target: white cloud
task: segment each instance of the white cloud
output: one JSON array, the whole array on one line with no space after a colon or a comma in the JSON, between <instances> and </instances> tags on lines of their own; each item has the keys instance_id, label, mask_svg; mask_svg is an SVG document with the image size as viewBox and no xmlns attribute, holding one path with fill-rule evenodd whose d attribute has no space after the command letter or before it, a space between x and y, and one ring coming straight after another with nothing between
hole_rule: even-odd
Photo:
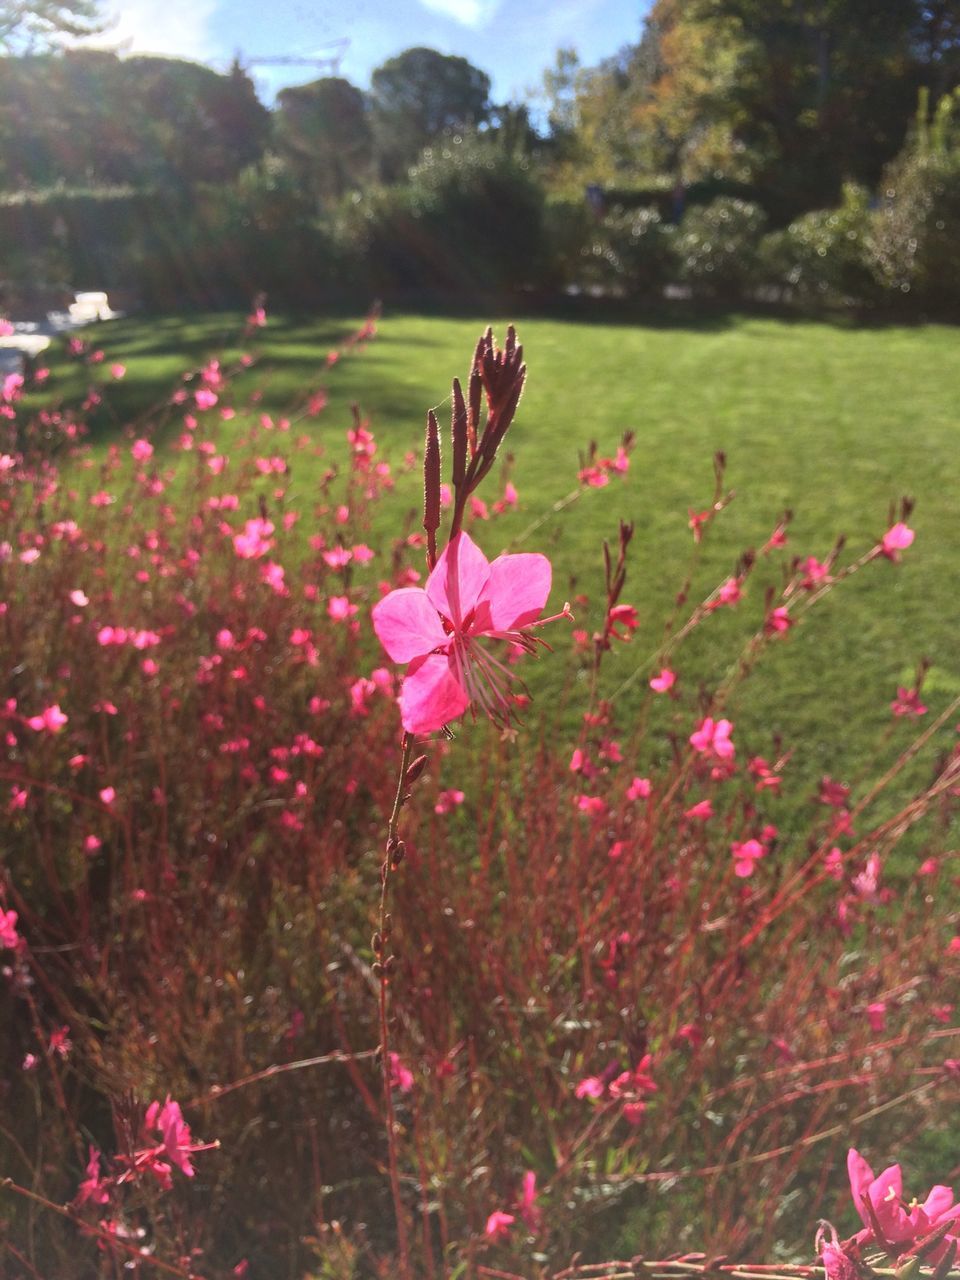
<instances>
[{"instance_id":1,"label":"white cloud","mask_svg":"<svg viewBox=\"0 0 960 1280\"><path fill-rule=\"evenodd\" d=\"M103 47L108 46L122 52L158 54L201 61L213 57L217 51L211 30L211 21L218 7L218 0L115 0L107 9L108 25L103 33L88 43Z\"/></svg>"},{"instance_id":2,"label":"white cloud","mask_svg":"<svg viewBox=\"0 0 960 1280\"><path fill-rule=\"evenodd\" d=\"M501 0L420 0L421 5L431 11L452 19L465 26L479 28L485 25L493 16Z\"/></svg>"}]
</instances>

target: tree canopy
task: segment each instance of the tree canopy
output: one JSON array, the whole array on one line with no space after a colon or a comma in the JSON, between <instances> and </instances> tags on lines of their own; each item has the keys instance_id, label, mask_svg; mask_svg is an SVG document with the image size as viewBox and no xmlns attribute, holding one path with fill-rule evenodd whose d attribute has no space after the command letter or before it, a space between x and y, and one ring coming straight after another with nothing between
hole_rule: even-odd
<instances>
[{"instance_id":1,"label":"tree canopy","mask_svg":"<svg viewBox=\"0 0 960 1280\"><path fill-rule=\"evenodd\" d=\"M369 178L373 151L372 133L366 100L362 92L343 78L329 77L279 92L274 120L274 140L278 151L304 186L319 200L329 196L335 198Z\"/></svg>"},{"instance_id":2,"label":"tree canopy","mask_svg":"<svg viewBox=\"0 0 960 1280\"><path fill-rule=\"evenodd\" d=\"M489 76L464 58L444 55L428 48L416 46L388 60L374 71L371 78L374 135L382 176L395 180L415 161L422 149L445 132L477 125L486 120L490 107L489 97L491 84Z\"/></svg>"}]
</instances>

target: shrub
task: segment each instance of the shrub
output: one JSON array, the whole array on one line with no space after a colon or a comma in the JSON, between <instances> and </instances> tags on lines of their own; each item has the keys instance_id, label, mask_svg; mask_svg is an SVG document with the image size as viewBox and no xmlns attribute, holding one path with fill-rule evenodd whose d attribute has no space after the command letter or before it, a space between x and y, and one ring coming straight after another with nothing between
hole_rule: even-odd
<instances>
[{"instance_id":1,"label":"shrub","mask_svg":"<svg viewBox=\"0 0 960 1280\"><path fill-rule=\"evenodd\" d=\"M806 305L849 306L867 304L877 299L878 287L867 257L871 225L868 192L849 184L844 187L842 206L838 209L809 212L792 222L786 229L768 234L761 243L760 272L766 282L773 284Z\"/></svg>"},{"instance_id":2,"label":"shrub","mask_svg":"<svg viewBox=\"0 0 960 1280\"><path fill-rule=\"evenodd\" d=\"M598 238L599 222L584 199L548 196L544 206L542 264L538 274L542 282L554 288L583 284L585 277L584 259Z\"/></svg>"},{"instance_id":3,"label":"shrub","mask_svg":"<svg viewBox=\"0 0 960 1280\"><path fill-rule=\"evenodd\" d=\"M759 278L759 248L767 217L758 205L731 198L721 198L704 207L692 208L686 213L678 233L676 249L682 279L698 294L708 297L729 300L738 300L747 296Z\"/></svg>"},{"instance_id":4,"label":"shrub","mask_svg":"<svg viewBox=\"0 0 960 1280\"><path fill-rule=\"evenodd\" d=\"M890 167L883 181L884 198L874 220L870 248L873 270L883 286L908 307L956 317L960 295L960 145L924 153L913 146Z\"/></svg>"},{"instance_id":5,"label":"shrub","mask_svg":"<svg viewBox=\"0 0 960 1280\"><path fill-rule=\"evenodd\" d=\"M631 211L614 210L603 221L604 260L612 277L628 296L650 300L659 300L667 283L676 278L678 266L674 250L675 236L674 228L662 220L656 209L648 208Z\"/></svg>"},{"instance_id":6,"label":"shrub","mask_svg":"<svg viewBox=\"0 0 960 1280\"><path fill-rule=\"evenodd\" d=\"M515 292L535 283L536 264L542 260L543 195L524 160L509 156L493 145L468 135L454 137L426 150L410 173L408 183L349 202L344 227L347 239L365 260L369 281L375 290L393 289L463 293L476 296Z\"/></svg>"}]
</instances>

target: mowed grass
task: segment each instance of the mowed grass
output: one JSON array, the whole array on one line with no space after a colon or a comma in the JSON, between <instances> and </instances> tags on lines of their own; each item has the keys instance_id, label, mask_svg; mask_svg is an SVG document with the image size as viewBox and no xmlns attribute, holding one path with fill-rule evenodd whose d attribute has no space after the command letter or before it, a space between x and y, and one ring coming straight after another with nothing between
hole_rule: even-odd
<instances>
[{"instance_id":1,"label":"mowed grass","mask_svg":"<svg viewBox=\"0 0 960 1280\"><path fill-rule=\"evenodd\" d=\"M473 531L490 556L513 544L525 528L577 485L578 453L593 438L609 454L627 429L638 437L629 475L583 497L527 538L522 549L546 551L554 561L556 604L582 593L590 597L576 624L592 629L602 618L602 540L615 541L620 517L636 525L624 600L638 606L643 623L633 641L607 656L601 691L611 695L635 675L633 685L616 696L622 729L628 730L646 695L648 665L693 548L687 512L710 504L713 453L724 450L735 500L711 531L690 600L693 604L734 569L740 551L762 546L784 509L793 509L789 553L824 558L839 533L847 534L846 560L874 544L887 526L889 504L904 493L916 498L916 542L899 566L879 561L838 590L772 650L727 705L743 752L773 755L775 737L794 753L789 771L807 781L826 773L850 782L894 759L911 734L903 721L892 726L889 703L923 655L933 660L926 700L935 714L960 692L957 589L960 558L960 375L956 330L942 326L861 329L759 318L673 318L655 324L591 317L397 315L385 314L376 341L326 372L323 357L359 323L359 316L306 320L274 316L257 341L264 358L244 384L263 388L262 409L280 413L309 385L326 385L330 406L310 425L340 458L353 401L369 418L385 455L393 461L422 444L425 410L436 405L444 422L452 375L466 376L473 344L488 321L501 339L510 320L517 324L529 367L528 384L509 443L522 510ZM180 371L236 339L241 317L212 315L113 322L91 334L112 359L129 365L126 380L110 390L117 417L98 440L99 446L155 396L162 396ZM708 618L674 660L686 701L657 706L650 754L666 749L669 730L687 734L698 687L724 676L763 617L764 583L780 583L779 561L769 560L753 574L745 603ZM564 634L553 628L558 654L526 667L538 703L571 728L578 676ZM421 499L415 472L380 509L375 527L384 547ZM290 499L307 514L317 477L297 462Z\"/></svg>"}]
</instances>

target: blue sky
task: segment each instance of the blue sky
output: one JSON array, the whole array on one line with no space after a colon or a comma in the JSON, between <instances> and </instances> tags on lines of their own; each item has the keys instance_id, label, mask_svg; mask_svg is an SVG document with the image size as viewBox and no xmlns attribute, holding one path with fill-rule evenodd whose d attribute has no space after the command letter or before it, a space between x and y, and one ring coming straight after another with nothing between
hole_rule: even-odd
<instances>
[{"instance_id":1,"label":"blue sky","mask_svg":"<svg viewBox=\"0 0 960 1280\"><path fill-rule=\"evenodd\" d=\"M621 45L638 41L647 0L337 0L169 0L104 0L104 10L115 17L111 29L91 44L192 58L223 69L237 51L246 64L259 56L279 55L317 57L332 53L330 42L348 39L339 72L361 87L367 87L371 70L389 57L412 45L428 45L445 53L462 55L492 76L494 100L520 99L537 87L558 46L574 46L587 66L615 52ZM268 99L284 84L301 83L328 72L308 66L279 68L250 65L262 95Z\"/></svg>"}]
</instances>

